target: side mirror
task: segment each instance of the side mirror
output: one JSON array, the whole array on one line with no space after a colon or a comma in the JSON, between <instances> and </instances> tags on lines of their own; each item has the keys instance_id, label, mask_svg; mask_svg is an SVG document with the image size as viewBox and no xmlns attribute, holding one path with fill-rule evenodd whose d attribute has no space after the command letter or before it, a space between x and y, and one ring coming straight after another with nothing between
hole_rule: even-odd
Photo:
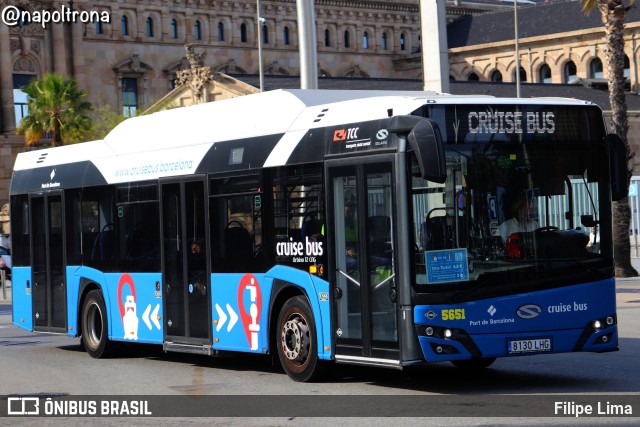
<instances>
[{"instance_id":1,"label":"side mirror","mask_svg":"<svg viewBox=\"0 0 640 427\"><path fill-rule=\"evenodd\" d=\"M417 116L405 115L391 117L388 127L389 132L402 133L409 132L407 140L409 144L408 149L414 151L421 171L422 178L441 184L446 182L446 162L444 145L439 128L436 122L430 119Z\"/></svg>"},{"instance_id":2,"label":"side mirror","mask_svg":"<svg viewBox=\"0 0 640 427\"><path fill-rule=\"evenodd\" d=\"M607 141L609 152L611 183L611 192L613 201L618 201L628 197L629 183L629 176L627 158L627 150L625 145L621 138L616 134L609 134L607 137Z\"/></svg>"},{"instance_id":3,"label":"side mirror","mask_svg":"<svg viewBox=\"0 0 640 427\"><path fill-rule=\"evenodd\" d=\"M428 119L423 119L414 126L408 136L408 141L411 149L415 152L422 174L422 178L441 184L446 182L446 163L444 146L438 125L435 121Z\"/></svg>"}]
</instances>

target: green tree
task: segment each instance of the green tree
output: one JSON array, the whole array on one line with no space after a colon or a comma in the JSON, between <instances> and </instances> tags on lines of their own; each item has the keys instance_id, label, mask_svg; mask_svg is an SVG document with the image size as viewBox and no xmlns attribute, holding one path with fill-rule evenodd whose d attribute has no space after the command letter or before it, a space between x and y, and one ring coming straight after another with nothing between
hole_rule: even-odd
<instances>
[{"instance_id":1,"label":"green tree","mask_svg":"<svg viewBox=\"0 0 640 427\"><path fill-rule=\"evenodd\" d=\"M86 140L93 140L104 139L108 133L120 123L127 119L124 115L113 110L109 104L106 104L93 110L92 116L93 126L91 130L86 136Z\"/></svg>"},{"instance_id":2,"label":"green tree","mask_svg":"<svg viewBox=\"0 0 640 427\"><path fill-rule=\"evenodd\" d=\"M604 42L605 59L608 75L609 96L612 113L612 131L622 139L626 147L628 161L636 154L631 152L627 137L628 131L627 106L625 96L624 57L624 20L629 9L634 4L634 0L629 0L627 5L621 0L581 0L583 10L587 15L597 8L600 12L605 31ZM631 213L628 198L614 203L613 209L615 265L615 274L619 277L637 276L638 274L631 264L629 231L631 222ZM629 168L627 182L631 177L631 168Z\"/></svg>"},{"instance_id":3,"label":"green tree","mask_svg":"<svg viewBox=\"0 0 640 427\"><path fill-rule=\"evenodd\" d=\"M42 79L34 80L22 89L27 95L28 114L21 121L17 131L18 134L24 134L26 146L34 144L46 136L50 136L52 147L82 140L82 136L89 132L93 124L87 114L92 110L91 104L85 100L86 92L78 89L75 80L56 74L45 74Z\"/></svg>"}]
</instances>

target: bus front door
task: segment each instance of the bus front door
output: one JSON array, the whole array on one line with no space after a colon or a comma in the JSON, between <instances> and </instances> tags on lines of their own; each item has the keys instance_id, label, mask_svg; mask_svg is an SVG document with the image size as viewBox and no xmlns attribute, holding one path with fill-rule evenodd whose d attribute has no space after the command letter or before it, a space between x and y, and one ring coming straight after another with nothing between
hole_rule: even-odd
<instances>
[{"instance_id":1,"label":"bus front door","mask_svg":"<svg viewBox=\"0 0 640 427\"><path fill-rule=\"evenodd\" d=\"M64 257L65 250L64 241L62 192L43 195L30 196L31 257L32 275L31 286L33 310L33 331L57 332L62 333L66 332L66 324L67 314Z\"/></svg>"},{"instance_id":2,"label":"bus front door","mask_svg":"<svg viewBox=\"0 0 640 427\"><path fill-rule=\"evenodd\" d=\"M161 186L163 257L163 285L165 342L180 345L190 345L207 347L211 345L211 302L208 261L207 223L205 183L204 179L177 181L162 181Z\"/></svg>"},{"instance_id":3,"label":"bus front door","mask_svg":"<svg viewBox=\"0 0 640 427\"><path fill-rule=\"evenodd\" d=\"M335 309L334 332L336 339L336 360L371 363L371 359L376 359L376 363L397 365L399 358L397 316L395 293L393 191L391 163L373 163L350 166L333 167L329 169L330 188L332 193L334 224L334 256L331 274L336 287L334 294Z\"/></svg>"}]
</instances>

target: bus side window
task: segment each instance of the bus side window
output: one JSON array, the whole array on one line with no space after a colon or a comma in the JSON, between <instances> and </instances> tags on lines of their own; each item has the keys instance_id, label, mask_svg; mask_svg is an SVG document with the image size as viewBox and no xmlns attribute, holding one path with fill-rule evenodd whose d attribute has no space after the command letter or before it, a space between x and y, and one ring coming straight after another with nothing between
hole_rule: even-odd
<instances>
[{"instance_id":1,"label":"bus side window","mask_svg":"<svg viewBox=\"0 0 640 427\"><path fill-rule=\"evenodd\" d=\"M212 180L212 194L216 195L211 198L210 209L211 226L212 272L231 272L236 273L265 272L266 268L262 246L262 202L258 176L248 176L233 178Z\"/></svg>"}]
</instances>

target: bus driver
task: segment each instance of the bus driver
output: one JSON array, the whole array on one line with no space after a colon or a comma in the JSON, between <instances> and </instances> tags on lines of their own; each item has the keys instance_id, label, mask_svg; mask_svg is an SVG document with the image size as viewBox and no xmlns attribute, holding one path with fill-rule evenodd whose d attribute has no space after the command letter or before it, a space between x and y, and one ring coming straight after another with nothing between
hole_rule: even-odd
<instances>
[{"instance_id":1,"label":"bus driver","mask_svg":"<svg viewBox=\"0 0 640 427\"><path fill-rule=\"evenodd\" d=\"M512 217L508 220L502 223L499 227L500 236L501 236L504 243L507 239L511 234L519 232L527 232L534 231L540 227L538 222L534 219L532 219L531 210L526 197L522 193L516 197L512 205Z\"/></svg>"}]
</instances>

